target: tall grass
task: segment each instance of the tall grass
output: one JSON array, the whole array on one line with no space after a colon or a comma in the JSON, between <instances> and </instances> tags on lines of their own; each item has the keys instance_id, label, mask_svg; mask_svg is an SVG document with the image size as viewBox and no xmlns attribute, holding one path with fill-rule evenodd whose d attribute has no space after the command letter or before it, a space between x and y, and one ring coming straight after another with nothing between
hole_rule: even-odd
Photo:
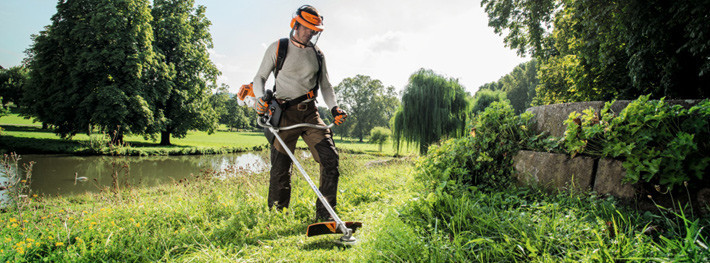
<instances>
[{"instance_id":1,"label":"tall grass","mask_svg":"<svg viewBox=\"0 0 710 263\"><path fill-rule=\"evenodd\" d=\"M283 212L270 211L266 205L268 174L252 174L233 167L222 171L211 171L187 180L145 189L138 187L124 188L117 194L109 190L99 193L90 193L68 197L32 197L30 207L22 211L12 209L0 214L0 262L25 262L48 261L55 262L152 261L237 262L246 261L288 261L305 262L360 261L370 254L366 246L343 247L334 242L339 237L335 235L305 238L306 225L315 222L315 196L300 175L293 174L293 193L291 207ZM341 218L350 221L363 221L365 226L354 235L362 242L367 243L377 239L378 228L373 224L411 198L408 186L410 162L395 159L383 161L372 156L341 154L341 176L337 209ZM319 169L311 159L301 159L307 171L317 183Z\"/></svg>"},{"instance_id":2,"label":"tall grass","mask_svg":"<svg viewBox=\"0 0 710 263\"><path fill-rule=\"evenodd\" d=\"M390 219L397 228L385 228L384 239L378 241L378 248L384 251L399 247L422 247L418 250L409 249L379 254L377 260L387 261L442 262L603 262L634 261L709 262L710 252L707 248L707 233L702 230L710 222L706 219L689 220L684 214L676 214L686 224L680 225L666 224L662 217L649 213L641 213L618 206L613 199L603 199L591 194L560 193L553 195L525 188L511 188L505 191L491 192L476 190L456 196L443 193L439 195L433 194L410 203L399 216Z\"/></svg>"},{"instance_id":3,"label":"tall grass","mask_svg":"<svg viewBox=\"0 0 710 263\"><path fill-rule=\"evenodd\" d=\"M680 213L678 220L650 213L639 213L617 205L613 198L603 199L591 194L560 193L553 195L526 188L509 188L494 192L470 188L459 193L433 192L412 177L414 170L412 161L355 154L341 154L341 174L337 211L344 220L361 221L365 224L355 235L359 240L357 246L347 247L337 245L335 235L306 238L304 234L307 225L314 222L315 196L300 175L293 174L293 193L291 207L283 212L270 211L266 205L268 174L252 174L234 167L221 171L209 171L193 178L150 188L132 187L124 188L117 194L109 190L65 197L30 196L22 210L10 207L0 215L0 261L24 262L167 261L216 262L273 261L314 262L529 262L687 261L706 262L710 257L707 247L706 219L691 219ZM310 158L297 154L311 177L317 182L319 166Z\"/></svg>"}]
</instances>

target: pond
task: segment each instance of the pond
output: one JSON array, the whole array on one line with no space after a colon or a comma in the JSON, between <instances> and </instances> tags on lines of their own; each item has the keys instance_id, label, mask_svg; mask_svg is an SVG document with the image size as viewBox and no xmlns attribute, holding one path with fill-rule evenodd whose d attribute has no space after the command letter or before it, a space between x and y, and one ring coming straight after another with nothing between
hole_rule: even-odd
<instances>
[{"instance_id":1,"label":"pond","mask_svg":"<svg viewBox=\"0 0 710 263\"><path fill-rule=\"evenodd\" d=\"M166 156L134 157L86 156L56 155L22 155L19 164L20 168L31 161L35 162L32 168L31 187L33 194L60 195L64 196L88 192L97 192L104 187L111 187L114 172L118 171L120 183L126 182L133 187L148 187L180 180L209 171L220 171L228 168L243 169L252 172L258 173L268 169L268 157L262 156L257 153L250 152L246 153L214 155ZM8 197L0 193L0 200ZM0 176L0 181L8 180Z\"/></svg>"}]
</instances>

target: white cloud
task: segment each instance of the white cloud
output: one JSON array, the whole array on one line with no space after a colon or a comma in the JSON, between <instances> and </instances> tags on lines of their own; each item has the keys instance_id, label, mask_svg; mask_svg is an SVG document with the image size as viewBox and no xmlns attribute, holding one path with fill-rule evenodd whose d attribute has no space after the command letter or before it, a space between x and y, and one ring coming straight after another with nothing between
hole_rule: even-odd
<instances>
[{"instance_id":1,"label":"white cloud","mask_svg":"<svg viewBox=\"0 0 710 263\"><path fill-rule=\"evenodd\" d=\"M484 83L494 81L511 71L518 63L528 60L516 56L515 52L504 47L501 37L494 34L492 29L487 26L487 18L478 1L462 0L451 0L434 2L430 0L377 0L343 1L313 0L309 3L318 8L324 16L326 29L318 43L325 53L331 80L335 86L344 78L362 74L382 80L385 85L394 85L398 90L405 86L410 75L420 68L429 68L441 74L458 78L471 92ZM270 43L288 35L291 16L303 1L264 0L259 1L233 0L197 0L196 3L207 7L207 16L212 23L210 30L213 38L214 48L209 50L211 58L223 73L219 80L231 86L233 91L243 84L252 80L261 62L265 50ZM37 33L41 27L50 23L49 19L55 11L56 2L37 1L30 3L0 2L3 7L25 20L6 18L8 23L33 24L35 29L14 33L15 29L24 31L24 26L2 28L9 41L0 42L0 59L3 65L16 65L20 59L18 55L9 58L11 54L22 54L28 43L16 45L14 38L29 41L29 35Z\"/></svg>"},{"instance_id":2,"label":"white cloud","mask_svg":"<svg viewBox=\"0 0 710 263\"><path fill-rule=\"evenodd\" d=\"M402 40L403 34L400 32L396 32L389 31L385 34L376 36L370 39L369 50L375 53L390 52L399 52L406 51L406 46L403 45Z\"/></svg>"}]
</instances>

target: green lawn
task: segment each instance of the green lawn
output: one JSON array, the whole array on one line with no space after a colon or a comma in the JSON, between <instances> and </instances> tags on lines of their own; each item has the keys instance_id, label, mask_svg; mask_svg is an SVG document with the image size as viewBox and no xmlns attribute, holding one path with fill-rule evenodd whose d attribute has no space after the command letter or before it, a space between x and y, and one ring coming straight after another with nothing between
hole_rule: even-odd
<instances>
[{"instance_id":1,"label":"green lawn","mask_svg":"<svg viewBox=\"0 0 710 263\"><path fill-rule=\"evenodd\" d=\"M21 117L17 114L9 114L9 115L1 117L0 118L0 124L5 125L27 126L40 126L41 128L41 123L37 122L34 122L34 119L32 118L29 119Z\"/></svg>"},{"instance_id":2,"label":"green lawn","mask_svg":"<svg viewBox=\"0 0 710 263\"><path fill-rule=\"evenodd\" d=\"M130 145L123 154L136 155L166 155L235 152L261 149L267 147L267 141L261 132L231 132L225 129L221 129L212 134L199 131L190 131L185 138L171 138L172 146L159 146L159 138L152 139L134 135L128 135L123 139ZM24 154L31 153L68 153L83 154L110 153L105 149L101 150L98 143L104 140L105 135L97 134L90 136L83 134L78 134L68 140L64 140L49 130L41 130L41 124L20 117L16 114L0 117L0 126L3 130L0 139L0 146L7 151L13 151ZM380 152L378 145L358 141L357 139L347 138L342 139L336 135L335 140L336 146L342 151L391 156L396 155L391 141L385 144ZM401 155L411 155L416 154L416 147L405 147L399 151ZM301 139L297 147L307 147Z\"/></svg>"}]
</instances>

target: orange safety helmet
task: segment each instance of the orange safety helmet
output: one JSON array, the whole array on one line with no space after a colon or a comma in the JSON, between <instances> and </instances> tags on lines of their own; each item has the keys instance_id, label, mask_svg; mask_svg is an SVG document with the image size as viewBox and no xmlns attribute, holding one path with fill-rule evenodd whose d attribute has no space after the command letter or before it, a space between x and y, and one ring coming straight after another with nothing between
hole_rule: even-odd
<instances>
[{"instance_id":1,"label":"orange safety helmet","mask_svg":"<svg viewBox=\"0 0 710 263\"><path fill-rule=\"evenodd\" d=\"M293 30L296 22L308 28L317 32L322 32L324 29L323 20L323 16L319 15L317 10L312 6L308 5L304 5L299 7L291 21L290 26Z\"/></svg>"}]
</instances>

